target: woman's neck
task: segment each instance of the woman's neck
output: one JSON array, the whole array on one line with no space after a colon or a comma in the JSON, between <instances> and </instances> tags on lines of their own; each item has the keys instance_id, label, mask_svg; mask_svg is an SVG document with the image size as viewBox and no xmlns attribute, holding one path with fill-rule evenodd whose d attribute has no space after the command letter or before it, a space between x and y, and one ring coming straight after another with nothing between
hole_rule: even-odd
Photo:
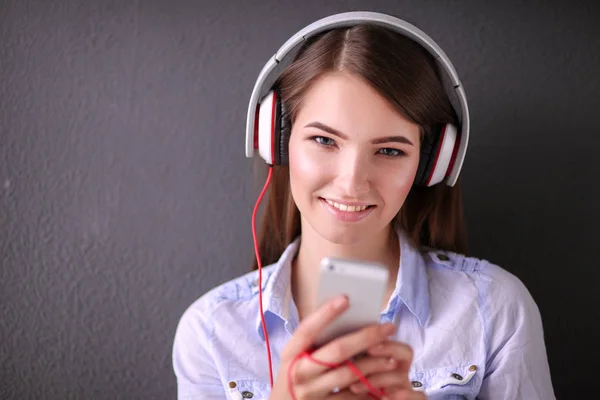
<instances>
[{"instance_id":1,"label":"woman's neck","mask_svg":"<svg viewBox=\"0 0 600 400\"><path fill-rule=\"evenodd\" d=\"M388 302L390 296L394 289L399 266L400 250L397 236L394 230L390 227L358 243L350 245L341 245L327 241L314 231L308 225L303 223L299 251L292 264L292 294L301 320L315 308L314 300L316 296L319 274L318 272L321 260L325 257L334 257L378 262L388 267L390 272L390 280L385 297L384 304Z\"/></svg>"}]
</instances>

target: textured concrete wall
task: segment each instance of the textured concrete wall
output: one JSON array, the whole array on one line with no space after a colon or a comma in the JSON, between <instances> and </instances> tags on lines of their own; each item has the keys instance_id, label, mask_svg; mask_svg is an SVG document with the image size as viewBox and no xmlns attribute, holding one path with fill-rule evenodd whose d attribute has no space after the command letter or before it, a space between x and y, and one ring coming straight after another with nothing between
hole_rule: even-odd
<instances>
[{"instance_id":1,"label":"textured concrete wall","mask_svg":"<svg viewBox=\"0 0 600 400\"><path fill-rule=\"evenodd\" d=\"M600 171L597 161L600 145L598 122L600 72L599 6L580 2L410 1L265 1L67 0L61 1L3 0L0 5L0 399L163 399L176 397L170 350L176 323L185 308L208 289L247 270L252 256L250 216L260 184L253 179L252 162L244 158L245 111L254 80L265 62L288 36L313 20L335 12L366 9L391 13L413 22L435 38L455 64L465 86L472 113L471 149L462 171L472 255L490 259L518 275L530 289L541 310L555 386L560 399L591 394L593 356L600 331L596 294L600 275L595 255L600 197L595 187Z\"/></svg>"}]
</instances>

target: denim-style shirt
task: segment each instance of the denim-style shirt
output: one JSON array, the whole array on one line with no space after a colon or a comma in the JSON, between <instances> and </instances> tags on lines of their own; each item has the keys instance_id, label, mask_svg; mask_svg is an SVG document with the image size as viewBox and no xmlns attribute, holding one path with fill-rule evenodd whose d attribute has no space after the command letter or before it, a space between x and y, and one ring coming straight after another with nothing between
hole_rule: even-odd
<instances>
[{"instance_id":1,"label":"denim-style shirt","mask_svg":"<svg viewBox=\"0 0 600 400\"><path fill-rule=\"evenodd\" d=\"M393 321L398 327L394 338L411 346L415 355L408 375L414 389L424 391L429 399L555 400L551 380L539 310L528 290L518 278L490 262L446 251L415 249L403 232L399 232L401 255L396 287L380 317L381 322ZM254 271L220 285L199 298L182 315L175 334L172 358L179 400L267 399L270 392L268 362L258 303L258 271ZM277 262L263 268L263 306L271 350L274 380L278 374L281 352L299 324L298 313L291 294L291 262L297 252L300 242L300 237L288 246Z\"/></svg>"}]
</instances>

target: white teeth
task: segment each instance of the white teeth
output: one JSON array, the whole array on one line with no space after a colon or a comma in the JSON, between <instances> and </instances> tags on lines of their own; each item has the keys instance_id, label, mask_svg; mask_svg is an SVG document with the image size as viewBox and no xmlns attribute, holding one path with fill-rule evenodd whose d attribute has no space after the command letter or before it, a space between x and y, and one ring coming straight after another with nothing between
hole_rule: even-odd
<instances>
[{"instance_id":1,"label":"white teeth","mask_svg":"<svg viewBox=\"0 0 600 400\"><path fill-rule=\"evenodd\" d=\"M332 200L326 200L328 204L342 211L351 212L360 212L365 210L368 206L364 205L365 206L350 206L331 201Z\"/></svg>"}]
</instances>

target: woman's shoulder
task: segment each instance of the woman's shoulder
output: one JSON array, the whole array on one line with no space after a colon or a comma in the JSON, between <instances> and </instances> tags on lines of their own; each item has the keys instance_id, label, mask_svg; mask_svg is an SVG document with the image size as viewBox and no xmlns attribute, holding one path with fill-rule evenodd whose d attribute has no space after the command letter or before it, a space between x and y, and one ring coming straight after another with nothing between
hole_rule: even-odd
<instances>
[{"instance_id":1,"label":"woman's shoulder","mask_svg":"<svg viewBox=\"0 0 600 400\"><path fill-rule=\"evenodd\" d=\"M197 298L189 305L184 314L197 313L204 315L213 315L225 306L242 301L246 301L257 296L258 292L259 270L253 270L218 284ZM262 268L262 287L264 288L272 273L275 265L271 265Z\"/></svg>"},{"instance_id":2,"label":"woman's shoulder","mask_svg":"<svg viewBox=\"0 0 600 400\"><path fill-rule=\"evenodd\" d=\"M473 295L476 301L483 303L486 311L493 312L500 311L530 315L538 313L537 305L529 290L521 279L515 274L500 265L486 259L450 251L433 249L425 249L424 258L429 271L430 279L444 279L444 284L464 293L468 287L474 288Z\"/></svg>"},{"instance_id":3,"label":"woman's shoulder","mask_svg":"<svg viewBox=\"0 0 600 400\"><path fill-rule=\"evenodd\" d=\"M546 354L544 328L541 313L535 300L523 281L515 274L497 264L484 259L447 251L431 250L424 253L424 257L427 268L432 309L437 321L442 321L444 332L448 332L446 324L469 323L468 329L463 327L460 332L475 332L475 336L482 339L485 361L482 365L485 376L480 394L484 396L495 393L500 390L508 390L505 386L507 382L520 380L528 385L512 385L511 397L543 398L554 399Z\"/></svg>"},{"instance_id":4,"label":"woman's shoulder","mask_svg":"<svg viewBox=\"0 0 600 400\"><path fill-rule=\"evenodd\" d=\"M422 252L428 268L441 269L468 276L483 283L488 283L502 286L506 290L519 290L524 288L523 282L517 276L500 265L486 259L473 256L468 256L461 253L445 250L427 248Z\"/></svg>"},{"instance_id":5,"label":"woman's shoulder","mask_svg":"<svg viewBox=\"0 0 600 400\"><path fill-rule=\"evenodd\" d=\"M195 299L185 308L178 321L176 332L176 343L186 343L192 340L208 340L212 337L215 330L228 324L229 319L234 319L238 317L247 317L248 313L256 308L253 301L247 301L258 297L258 282L259 270L254 270L220 283ZM273 270L273 265L262 268L263 289Z\"/></svg>"}]
</instances>

